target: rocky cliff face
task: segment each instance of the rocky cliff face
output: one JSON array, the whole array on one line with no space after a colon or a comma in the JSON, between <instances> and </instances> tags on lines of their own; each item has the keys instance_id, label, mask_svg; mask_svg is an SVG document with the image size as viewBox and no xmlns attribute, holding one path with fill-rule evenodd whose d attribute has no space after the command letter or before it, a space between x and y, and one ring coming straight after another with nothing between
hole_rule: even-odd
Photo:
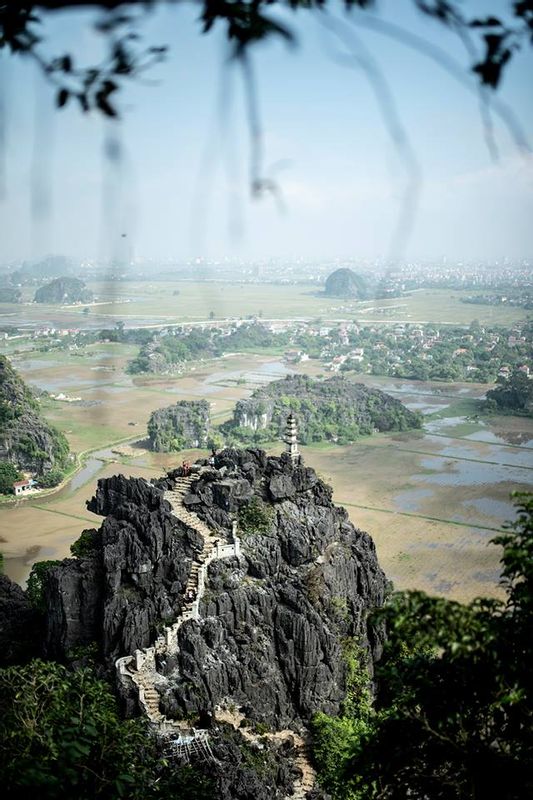
<instances>
[{"instance_id":1,"label":"rocky cliff face","mask_svg":"<svg viewBox=\"0 0 533 800\"><path fill-rule=\"evenodd\" d=\"M40 654L43 625L42 615L33 608L25 592L5 575L0 574L0 668L23 663Z\"/></svg>"},{"instance_id":2,"label":"rocky cliff face","mask_svg":"<svg viewBox=\"0 0 533 800\"><path fill-rule=\"evenodd\" d=\"M157 410L152 413L148 423L148 434L150 441L151 449L158 452L170 452L188 448L200 448L206 446L209 430L210 410L208 401L202 400L200 401L181 401L171 406Z\"/></svg>"},{"instance_id":3,"label":"rocky cliff face","mask_svg":"<svg viewBox=\"0 0 533 800\"><path fill-rule=\"evenodd\" d=\"M65 464L68 456L68 444L63 434L51 427L42 417L37 400L31 391L17 374L5 357L0 356L0 461L8 461L21 469L40 475L54 467L62 468Z\"/></svg>"},{"instance_id":4,"label":"rocky cliff face","mask_svg":"<svg viewBox=\"0 0 533 800\"><path fill-rule=\"evenodd\" d=\"M308 719L318 710L336 713L344 696L346 671L342 642L348 637L356 637L373 657L379 652L379 635L368 625L367 612L382 603L385 583L370 537L350 524L346 511L333 505L330 490L309 467L293 467L287 457L269 457L261 450L224 450L217 458L216 467L201 474L184 502L223 538L229 534L232 522L254 503L269 511L270 526L261 533L254 532L253 517L242 531L242 556L212 562L198 620L188 620L179 631L179 654L160 665L160 691L164 713L177 718L212 711L218 704L233 704L245 710L247 718L280 729ZM49 654L60 657L75 647L97 641L107 667L111 669L116 658L151 644L162 621L168 621L180 614L183 594L195 551L202 549L197 534L173 516L162 492L172 485L172 475L151 486L142 480L119 476L101 481L88 508L106 517L99 531L91 533L92 547L88 557L68 560L50 571L47 587L48 621L47 644Z\"/></svg>"},{"instance_id":5,"label":"rocky cliff face","mask_svg":"<svg viewBox=\"0 0 533 800\"><path fill-rule=\"evenodd\" d=\"M50 571L47 584L47 628L46 645L49 656L62 658L74 648L96 642L107 667L112 668L117 657L148 646L155 637L158 624L180 613L182 596L194 552L202 546L195 532L184 528L173 518L161 490L140 479L129 479L119 475L99 482L97 493L88 504L90 510L106 517L99 531L86 531L86 537L92 544L86 557L66 560L58 567Z\"/></svg>"}]
</instances>

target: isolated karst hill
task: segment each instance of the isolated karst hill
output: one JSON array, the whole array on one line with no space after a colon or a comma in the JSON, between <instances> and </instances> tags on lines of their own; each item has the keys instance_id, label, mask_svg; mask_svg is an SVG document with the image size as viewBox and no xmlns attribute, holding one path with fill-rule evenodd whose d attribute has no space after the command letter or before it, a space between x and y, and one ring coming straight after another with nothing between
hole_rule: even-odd
<instances>
[{"instance_id":1,"label":"isolated karst hill","mask_svg":"<svg viewBox=\"0 0 533 800\"><path fill-rule=\"evenodd\" d=\"M6 357L0 355L0 462L7 462L19 469L30 472L38 477L53 470L60 471L66 466L69 450L65 436L46 421L41 413L38 401L32 391L15 371Z\"/></svg>"},{"instance_id":2,"label":"isolated karst hill","mask_svg":"<svg viewBox=\"0 0 533 800\"><path fill-rule=\"evenodd\" d=\"M63 276L53 280L38 289L35 293L34 302L46 304L64 304L87 303L91 302L94 298L92 291L88 289L83 281L72 277Z\"/></svg>"},{"instance_id":3,"label":"isolated karst hill","mask_svg":"<svg viewBox=\"0 0 533 800\"><path fill-rule=\"evenodd\" d=\"M207 446L210 423L210 405L205 399L198 401L180 401L170 406L153 411L148 422L147 430L151 449L157 452L169 452L192 448L202 448Z\"/></svg>"},{"instance_id":4,"label":"isolated karst hill","mask_svg":"<svg viewBox=\"0 0 533 800\"><path fill-rule=\"evenodd\" d=\"M348 268L339 268L329 275L325 283L325 294L330 297L342 298L363 299L367 296L368 288L366 279L361 275Z\"/></svg>"},{"instance_id":5,"label":"isolated karst hill","mask_svg":"<svg viewBox=\"0 0 533 800\"><path fill-rule=\"evenodd\" d=\"M322 381L299 375L291 375L281 380L273 382L254 391L250 398L238 401L232 419L222 425L221 430L228 439L238 441L266 442L278 439L282 436L289 413L294 412L298 417L299 441L303 444L328 440L344 444L375 431L405 430L421 426L421 415L409 410L401 402L384 392L355 383L338 376Z\"/></svg>"},{"instance_id":6,"label":"isolated karst hill","mask_svg":"<svg viewBox=\"0 0 533 800\"><path fill-rule=\"evenodd\" d=\"M205 460L196 463L202 471L181 479L182 468L152 482L120 475L100 481L88 509L105 517L99 530L84 531L80 556L49 568L45 582L47 656L59 659L95 644L102 666L115 681L128 715L142 712L140 696L128 674L136 677L135 657L121 680L114 665L137 651L153 661L153 643L173 641L167 632L188 606L186 592L205 544L204 529L217 544L232 541L235 520L240 549L209 562L196 617L188 616L177 631L174 645L165 646L144 679L151 682L144 701L170 721L205 719L245 720L246 730L285 731L281 737L263 741L260 770L236 757L246 741L241 733L218 723L210 734L219 764L209 766L224 799L253 796L238 788L249 768L256 800L290 797L290 785L301 773L291 760L290 725L304 731L317 711L337 714L345 697L348 668L344 654L345 642L357 640L371 662L381 653L381 628L374 629L367 612L383 603L386 582L369 535L355 528L344 509L332 503L332 490L302 463L293 464L287 453L275 458L258 449L227 449L217 454L214 466ZM188 481L179 518L168 498L177 482ZM278 776L261 781L261 770L274 747Z\"/></svg>"}]
</instances>

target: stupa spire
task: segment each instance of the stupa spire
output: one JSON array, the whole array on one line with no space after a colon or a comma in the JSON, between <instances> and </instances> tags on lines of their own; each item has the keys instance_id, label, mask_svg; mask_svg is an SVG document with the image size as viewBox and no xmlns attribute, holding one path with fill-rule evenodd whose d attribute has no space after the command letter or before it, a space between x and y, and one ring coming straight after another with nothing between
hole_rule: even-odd
<instances>
[{"instance_id":1,"label":"stupa spire","mask_svg":"<svg viewBox=\"0 0 533 800\"><path fill-rule=\"evenodd\" d=\"M298 440L297 421L292 411L287 418L285 433L283 439L286 445L286 451L289 455L294 466L300 462L301 458L298 448Z\"/></svg>"}]
</instances>

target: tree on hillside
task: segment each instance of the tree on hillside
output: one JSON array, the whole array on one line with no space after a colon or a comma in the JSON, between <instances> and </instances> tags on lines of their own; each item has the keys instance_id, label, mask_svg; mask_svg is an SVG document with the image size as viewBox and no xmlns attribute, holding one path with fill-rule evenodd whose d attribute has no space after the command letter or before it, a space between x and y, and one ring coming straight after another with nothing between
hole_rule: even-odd
<instances>
[{"instance_id":1,"label":"tree on hillside","mask_svg":"<svg viewBox=\"0 0 533 800\"><path fill-rule=\"evenodd\" d=\"M493 797L503 800L519 800L533 795L533 701L531 664L533 657L533 494L516 494L518 517L505 533L492 540L502 547L502 580L506 594L505 602L480 598L466 605L416 592L396 593L380 614L388 629L388 641L378 676L377 702L371 715L365 703L357 706L342 729L336 721L318 720L318 752L324 752L324 736L332 739L338 758L333 770L328 762L322 778L336 800L362 800L366 798L421 798L449 800L476 800Z\"/></svg>"},{"instance_id":2,"label":"tree on hillside","mask_svg":"<svg viewBox=\"0 0 533 800\"><path fill-rule=\"evenodd\" d=\"M0 462L0 494L7 494L12 492L12 486L15 481L22 479L22 475L13 464L6 462Z\"/></svg>"},{"instance_id":3,"label":"tree on hillside","mask_svg":"<svg viewBox=\"0 0 533 800\"><path fill-rule=\"evenodd\" d=\"M533 382L526 373L518 369L508 378L499 378L498 385L495 389L488 391L486 396L488 404L503 410L519 411L533 414Z\"/></svg>"}]
</instances>

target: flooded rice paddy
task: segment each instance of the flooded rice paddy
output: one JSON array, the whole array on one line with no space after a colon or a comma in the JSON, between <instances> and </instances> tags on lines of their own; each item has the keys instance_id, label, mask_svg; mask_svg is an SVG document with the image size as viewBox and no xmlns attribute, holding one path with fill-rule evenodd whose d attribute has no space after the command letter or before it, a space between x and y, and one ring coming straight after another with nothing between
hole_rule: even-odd
<instances>
[{"instance_id":1,"label":"flooded rice paddy","mask_svg":"<svg viewBox=\"0 0 533 800\"><path fill-rule=\"evenodd\" d=\"M382 567L398 588L417 588L460 600L468 600L479 594L498 596L499 550L488 542L514 514L509 492L533 487L533 421L522 418L477 418L457 410L458 404L483 396L485 386L450 386L385 380L364 376L364 382L389 392L425 415L424 430L371 437L346 447L331 445L303 448L304 458L334 489L334 501L346 507L354 524L373 535ZM124 457L113 452L113 442L145 438L149 413L180 399L208 397L216 422L228 416L237 400L248 396L255 387L280 378L292 371L275 357L237 354L202 365L181 376L159 376L152 380L132 379L123 372L131 351L110 345L85 360L67 354L59 359L20 358L18 368L23 376L41 389L77 394L83 401L98 400L96 407L47 401L42 407L49 419L65 431L75 452L89 451L83 466L66 487L55 494L0 508L0 523L7 574L24 583L35 560L68 557L70 545L87 527L97 527L102 520L86 510L86 501L93 495L97 479L120 472L134 476L153 477L182 460L184 454L154 454L139 448L139 455ZM308 375L318 368L307 364L294 368ZM115 366L114 372L91 368L99 366ZM281 443L272 449L281 452Z\"/></svg>"}]
</instances>

